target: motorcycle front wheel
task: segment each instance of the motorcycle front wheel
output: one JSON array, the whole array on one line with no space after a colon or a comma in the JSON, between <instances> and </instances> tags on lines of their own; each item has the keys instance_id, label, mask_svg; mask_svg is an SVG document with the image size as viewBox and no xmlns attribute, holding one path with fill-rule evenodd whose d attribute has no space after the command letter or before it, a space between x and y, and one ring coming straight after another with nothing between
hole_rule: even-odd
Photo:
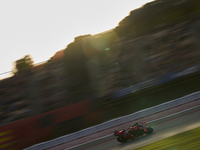
<instances>
[{"instance_id":1,"label":"motorcycle front wheel","mask_svg":"<svg viewBox=\"0 0 200 150\"><path fill-rule=\"evenodd\" d=\"M151 134L153 132L153 128L149 127L147 127L147 132L144 133L147 134Z\"/></svg>"}]
</instances>

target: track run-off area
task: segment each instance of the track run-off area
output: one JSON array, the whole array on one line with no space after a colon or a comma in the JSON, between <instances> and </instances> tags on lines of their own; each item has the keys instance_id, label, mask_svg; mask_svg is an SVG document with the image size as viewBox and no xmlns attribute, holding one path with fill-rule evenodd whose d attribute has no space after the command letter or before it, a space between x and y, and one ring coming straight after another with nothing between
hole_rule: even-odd
<instances>
[{"instance_id":1,"label":"track run-off area","mask_svg":"<svg viewBox=\"0 0 200 150\"><path fill-rule=\"evenodd\" d=\"M187 114L186 114L182 116L159 124L155 126L152 126L154 130L154 132L150 135L146 135L135 140L126 142L127 143L120 143L116 140L114 136L113 137L113 138L107 141L106 141L102 139L102 143L99 144L99 140L95 145L95 141L91 143L88 143L84 145L78 146L80 147L71 148L71 150L130 150L141 147L148 144L167 138L186 131L194 129L198 127L200 127L200 110L197 110L197 111Z\"/></svg>"}]
</instances>

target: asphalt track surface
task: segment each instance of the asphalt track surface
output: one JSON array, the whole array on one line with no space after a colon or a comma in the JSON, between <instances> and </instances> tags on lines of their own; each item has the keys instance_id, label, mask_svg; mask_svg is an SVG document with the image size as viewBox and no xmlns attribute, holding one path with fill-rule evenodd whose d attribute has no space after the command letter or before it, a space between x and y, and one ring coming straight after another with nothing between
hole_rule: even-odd
<instances>
[{"instance_id":1,"label":"asphalt track surface","mask_svg":"<svg viewBox=\"0 0 200 150\"><path fill-rule=\"evenodd\" d=\"M177 134L182 132L190 130L195 128L200 127L200 109L199 111L189 114L173 120L171 120L155 126L153 127L154 131L152 134L148 135L146 135L135 140L126 142L127 143L120 143L114 138L105 142L105 141L101 140L104 141L100 144L95 144L95 142L86 144L79 147L73 148L73 150L132 150L135 148L137 148L148 144Z\"/></svg>"}]
</instances>

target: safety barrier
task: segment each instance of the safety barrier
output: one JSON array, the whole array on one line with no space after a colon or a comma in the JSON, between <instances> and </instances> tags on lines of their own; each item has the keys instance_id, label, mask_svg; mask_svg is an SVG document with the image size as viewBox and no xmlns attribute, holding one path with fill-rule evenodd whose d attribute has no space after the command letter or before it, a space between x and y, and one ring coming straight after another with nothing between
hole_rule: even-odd
<instances>
[{"instance_id":1,"label":"safety barrier","mask_svg":"<svg viewBox=\"0 0 200 150\"><path fill-rule=\"evenodd\" d=\"M122 124L138 119L143 117L157 113L171 108L176 107L183 104L196 100L200 98L200 91L193 93L177 99L152 107L139 111L129 115L114 119L98 125L82 130L77 132L60 137L46 142L31 146L31 147L24 149L27 150L38 150L50 148L64 143L69 142L82 137L87 136L94 133Z\"/></svg>"}]
</instances>

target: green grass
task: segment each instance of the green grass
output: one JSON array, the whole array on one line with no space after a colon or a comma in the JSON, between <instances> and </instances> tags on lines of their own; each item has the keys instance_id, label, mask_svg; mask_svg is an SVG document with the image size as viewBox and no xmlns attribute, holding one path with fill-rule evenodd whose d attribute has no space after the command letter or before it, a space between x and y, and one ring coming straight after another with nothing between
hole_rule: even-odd
<instances>
[{"instance_id":1,"label":"green grass","mask_svg":"<svg viewBox=\"0 0 200 150\"><path fill-rule=\"evenodd\" d=\"M200 127L186 132L181 133L171 137L155 142L144 146L136 149L134 150L200 150Z\"/></svg>"}]
</instances>

